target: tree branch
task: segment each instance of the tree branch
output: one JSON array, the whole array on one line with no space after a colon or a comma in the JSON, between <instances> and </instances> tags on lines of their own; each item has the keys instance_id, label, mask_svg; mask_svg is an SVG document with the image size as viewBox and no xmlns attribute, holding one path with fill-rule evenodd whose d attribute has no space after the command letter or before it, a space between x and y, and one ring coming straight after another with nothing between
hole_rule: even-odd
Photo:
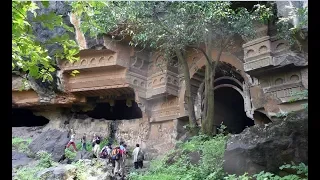
<instances>
[{"instance_id":1,"label":"tree branch","mask_svg":"<svg viewBox=\"0 0 320 180\"><path fill-rule=\"evenodd\" d=\"M202 48L195 46L191 45L187 45L187 47L194 48L200 50L202 52L206 59L211 68L213 68L213 65L211 61L210 60L210 59L206 53Z\"/></svg>"},{"instance_id":2,"label":"tree branch","mask_svg":"<svg viewBox=\"0 0 320 180\"><path fill-rule=\"evenodd\" d=\"M214 75L218 64L218 61L220 61L221 56L224 49L226 47L230 40L232 36L230 35L226 40L224 44L222 39L221 42L221 47L218 53L216 61L214 64L213 71L213 73Z\"/></svg>"}]
</instances>

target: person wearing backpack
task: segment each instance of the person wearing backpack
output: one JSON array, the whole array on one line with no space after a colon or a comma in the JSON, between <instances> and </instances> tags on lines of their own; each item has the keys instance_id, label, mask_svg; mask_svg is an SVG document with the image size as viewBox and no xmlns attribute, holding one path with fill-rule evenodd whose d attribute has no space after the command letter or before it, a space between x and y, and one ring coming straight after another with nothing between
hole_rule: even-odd
<instances>
[{"instance_id":1,"label":"person wearing backpack","mask_svg":"<svg viewBox=\"0 0 320 180\"><path fill-rule=\"evenodd\" d=\"M139 144L136 144L136 148L133 151L133 160L135 169L141 168L141 170L143 166L144 154L140 147L139 148Z\"/></svg>"},{"instance_id":2,"label":"person wearing backpack","mask_svg":"<svg viewBox=\"0 0 320 180\"><path fill-rule=\"evenodd\" d=\"M120 147L115 147L112 151L111 155L111 159L115 162L114 175L118 175L120 170L120 164L122 160L120 151Z\"/></svg>"}]
</instances>

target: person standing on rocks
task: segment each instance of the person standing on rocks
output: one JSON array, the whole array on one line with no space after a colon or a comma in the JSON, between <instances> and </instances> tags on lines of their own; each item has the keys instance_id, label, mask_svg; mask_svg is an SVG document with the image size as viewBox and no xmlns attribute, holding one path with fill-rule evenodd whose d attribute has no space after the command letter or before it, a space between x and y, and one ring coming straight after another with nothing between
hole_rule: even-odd
<instances>
[{"instance_id":1,"label":"person standing on rocks","mask_svg":"<svg viewBox=\"0 0 320 180\"><path fill-rule=\"evenodd\" d=\"M99 158L100 156L100 140L96 140L95 143L95 145L93 149L93 153L95 157L95 158Z\"/></svg>"},{"instance_id":2,"label":"person standing on rocks","mask_svg":"<svg viewBox=\"0 0 320 180\"><path fill-rule=\"evenodd\" d=\"M118 146L116 147L112 150L111 157L114 162L115 162L114 171L114 175L115 175L119 174L120 168L120 164L122 160L120 151L120 147Z\"/></svg>"},{"instance_id":3,"label":"person standing on rocks","mask_svg":"<svg viewBox=\"0 0 320 180\"><path fill-rule=\"evenodd\" d=\"M86 135L85 133L81 139L82 146L82 150L83 150L87 151L86 142Z\"/></svg>"},{"instance_id":4,"label":"person standing on rocks","mask_svg":"<svg viewBox=\"0 0 320 180\"><path fill-rule=\"evenodd\" d=\"M133 160L135 169L141 168L141 170L143 166L144 154L139 146L139 144L136 144L136 147L133 151Z\"/></svg>"},{"instance_id":5,"label":"person standing on rocks","mask_svg":"<svg viewBox=\"0 0 320 180\"><path fill-rule=\"evenodd\" d=\"M70 140L66 147L67 147L68 149L71 144L76 152L77 152L77 149L75 143L75 134L72 128L71 130L71 134L72 132Z\"/></svg>"},{"instance_id":6,"label":"person standing on rocks","mask_svg":"<svg viewBox=\"0 0 320 180\"><path fill-rule=\"evenodd\" d=\"M92 142L92 147L94 147L96 143L97 140L101 141L100 140L100 138L95 134L94 134Z\"/></svg>"},{"instance_id":7,"label":"person standing on rocks","mask_svg":"<svg viewBox=\"0 0 320 180\"><path fill-rule=\"evenodd\" d=\"M120 171L121 177L124 177L125 169L126 157L127 159L126 155L127 157L127 149L126 151L127 145L122 142L122 147L120 146L121 161L120 162Z\"/></svg>"}]
</instances>

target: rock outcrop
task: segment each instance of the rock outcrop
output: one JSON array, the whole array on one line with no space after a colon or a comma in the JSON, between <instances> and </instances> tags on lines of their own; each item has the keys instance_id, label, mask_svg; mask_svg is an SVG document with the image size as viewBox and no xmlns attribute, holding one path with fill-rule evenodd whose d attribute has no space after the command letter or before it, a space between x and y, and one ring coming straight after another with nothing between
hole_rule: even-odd
<instances>
[{"instance_id":1,"label":"rock outcrop","mask_svg":"<svg viewBox=\"0 0 320 180\"><path fill-rule=\"evenodd\" d=\"M93 155L93 153L92 152L84 151L78 151L74 160L75 162L81 159L92 159Z\"/></svg>"},{"instance_id":2,"label":"rock outcrop","mask_svg":"<svg viewBox=\"0 0 320 180\"><path fill-rule=\"evenodd\" d=\"M243 174L247 172L251 174L259 173L260 171L277 172L279 167L284 164L293 162L298 163L304 162L302 163L308 164L308 111L302 110L288 115L285 119L276 121L267 125L255 126L246 129L240 134L234 135L228 140L224 158L225 160L224 167L225 171L231 174Z\"/></svg>"},{"instance_id":3,"label":"rock outcrop","mask_svg":"<svg viewBox=\"0 0 320 180\"><path fill-rule=\"evenodd\" d=\"M16 168L20 166L24 166L31 162L33 159L30 158L26 155L28 154L20 153L22 152L12 151L12 168Z\"/></svg>"},{"instance_id":4,"label":"rock outcrop","mask_svg":"<svg viewBox=\"0 0 320 180\"><path fill-rule=\"evenodd\" d=\"M38 172L37 176L39 179L48 180L73 180L76 176L76 166L72 165L58 165L60 166L48 168L43 170L39 172Z\"/></svg>"},{"instance_id":5,"label":"rock outcrop","mask_svg":"<svg viewBox=\"0 0 320 180\"><path fill-rule=\"evenodd\" d=\"M47 151L48 153L52 154L52 157L54 161L58 161L64 153L65 147L67 144L69 140L68 136L68 132L64 132L54 129L49 129L41 134L35 139L33 140L29 146L29 148L31 152L36 153L41 150Z\"/></svg>"}]
</instances>

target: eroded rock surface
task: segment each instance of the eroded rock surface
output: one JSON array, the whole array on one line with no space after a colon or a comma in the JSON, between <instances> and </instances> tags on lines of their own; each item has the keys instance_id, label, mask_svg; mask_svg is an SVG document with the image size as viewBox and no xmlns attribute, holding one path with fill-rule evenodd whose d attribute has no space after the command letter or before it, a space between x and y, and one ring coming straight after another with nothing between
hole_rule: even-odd
<instances>
[{"instance_id":1,"label":"eroded rock surface","mask_svg":"<svg viewBox=\"0 0 320 180\"><path fill-rule=\"evenodd\" d=\"M261 171L277 172L279 167L284 164L293 162L298 163L302 162L308 165L308 112L303 110L298 112L291 114L285 119L276 121L267 125L257 126L257 125L246 129L240 134L234 135L228 140L224 159L225 159L224 167L225 171L231 174L243 174L247 172L251 174L259 173Z\"/></svg>"},{"instance_id":2,"label":"eroded rock surface","mask_svg":"<svg viewBox=\"0 0 320 180\"><path fill-rule=\"evenodd\" d=\"M73 180L76 176L76 166L72 165L58 165L60 166L48 168L43 170L39 172L38 171L37 177L44 180Z\"/></svg>"},{"instance_id":3,"label":"eroded rock surface","mask_svg":"<svg viewBox=\"0 0 320 180\"><path fill-rule=\"evenodd\" d=\"M34 160L30 158L27 155L27 154L15 151L12 151L12 168L16 168L20 166L24 166L31 162L32 161Z\"/></svg>"},{"instance_id":4,"label":"eroded rock surface","mask_svg":"<svg viewBox=\"0 0 320 180\"><path fill-rule=\"evenodd\" d=\"M70 139L66 136L68 136L68 132L64 132L54 129L50 129L40 134L37 138L33 140L29 146L29 148L33 153L37 153L38 151L42 150L46 151L51 154L54 161L58 161L64 153L65 147Z\"/></svg>"}]
</instances>

